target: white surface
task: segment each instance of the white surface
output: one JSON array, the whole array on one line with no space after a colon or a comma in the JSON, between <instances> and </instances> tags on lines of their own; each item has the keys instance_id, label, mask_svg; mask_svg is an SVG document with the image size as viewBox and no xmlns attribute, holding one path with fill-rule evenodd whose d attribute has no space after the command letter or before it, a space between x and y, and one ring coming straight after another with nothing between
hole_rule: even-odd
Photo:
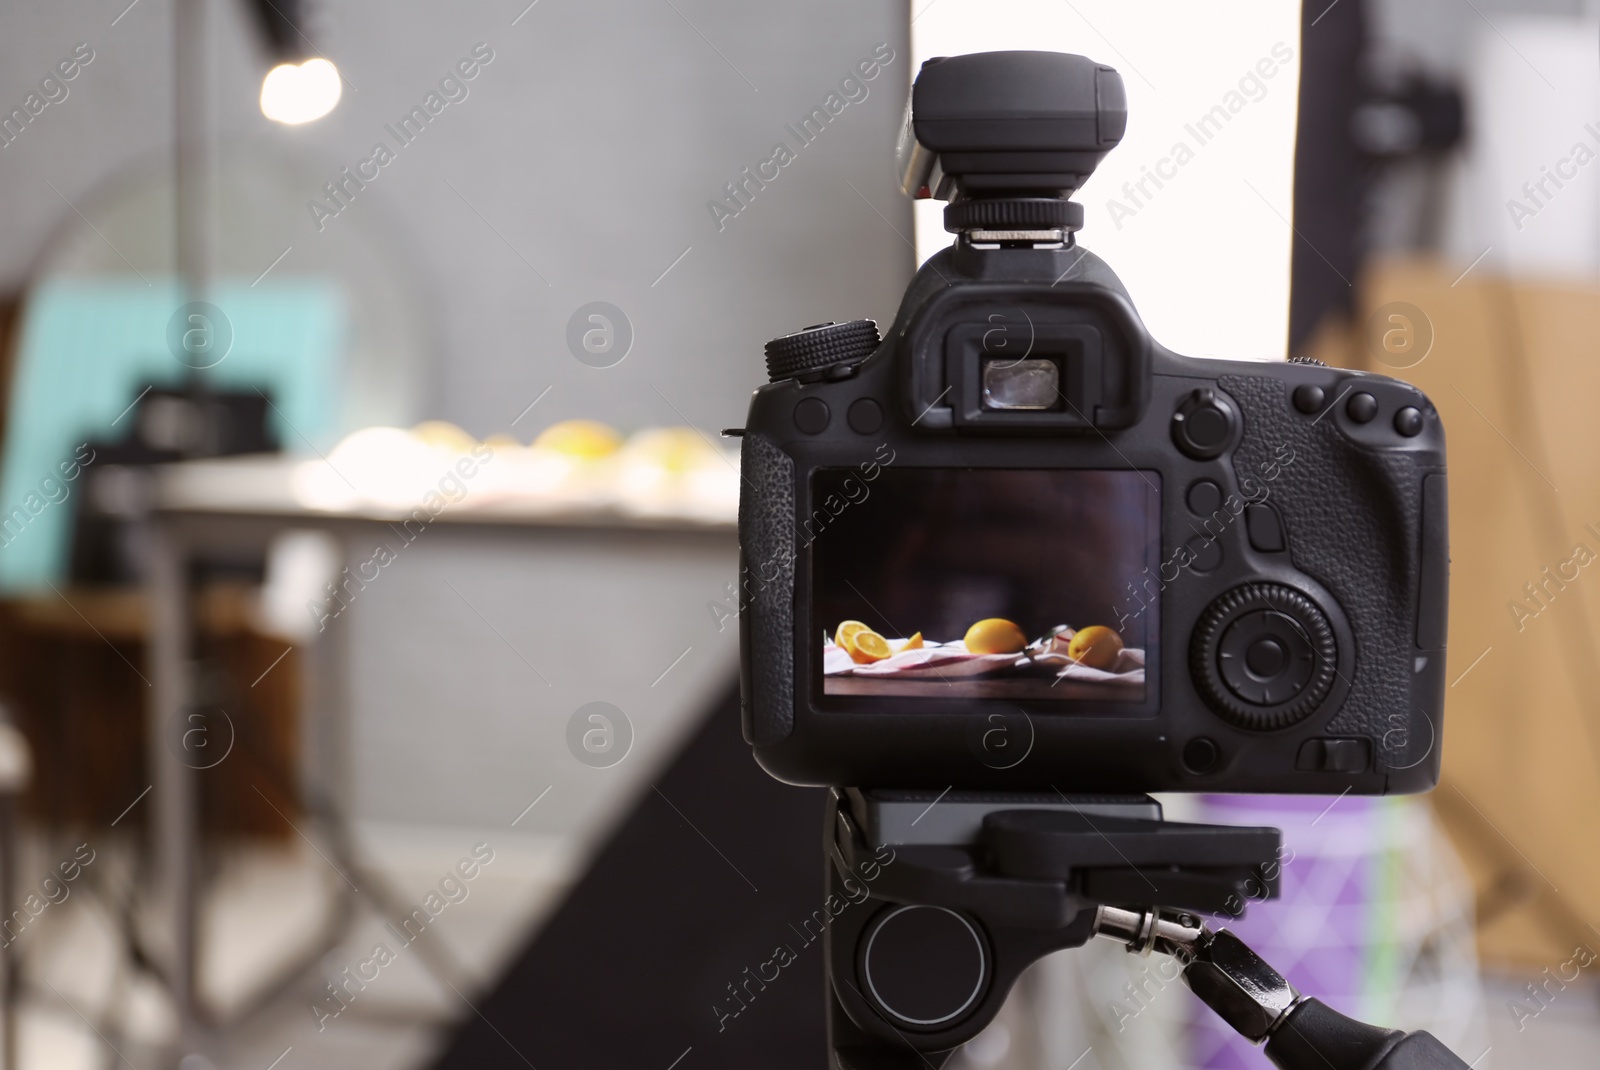
<instances>
[{"instance_id":1,"label":"white surface","mask_svg":"<svg viewBox=\"0 0 1600 1070\"><path fill-rule=\"evenodd\" d=\"M163 466L156 470L155 506L158 511L251 515L255 514L304 516L310 524L317 518L389 521L421 520L427 513L420 493L403 505L349 496L344 500L321 502L305 492L305 475L313 472L322 483L341 479L325 460L300 461L284 455L245 455L223 459L192 461ZM577 525L628 528L702 528L732 531L737 519L737 495L725 493L738 470L733 466L727 475L717 471L718 493L685 503L684 509L671 500L661 504L627 502L619 494L603 500L573 500L556 495L467 493L447 500L428 522L566 526ZM426 473L437 481L437 468Z\"/></svg>"},{"instance_id":2,"label":"white surface","mask_svg":"<svg viewBox=\"0 0 1600 1070\"><path fill-rule=\"evenodd\" d=\"M1187 355L1281 360L1287 337L1293 170L1299 71L1299 6L1270 0L1246 0L1228 5L1225 16L1212 6L1173 0L1131 4L1100 0L915 0L912 39L915 65L932 56L1005 49L1065 51L1086 55L1119 69L1127 89L1130 112L1127 134L1081 191L1087 221L1078 239L1119 273L1148 328L1161 343ZM918 255L922 260L950 242L940 220L944 202L922 202L916 208ZM1201 142L1188 130L1215 106L1239 105L1219 132ZM1147 169L1172 173L1159 189L1147 179L1148 197L1123 191L1143 178ZM1269 79L1255 76L1254 67L1265 59L1277 70ZM1178 145L1186 145L1193 157L1178 165ZM1246 90L1237 102L1229 97L1247 77Z\"/></svg>"},{"instance_id":3,"label":"white surface","mask_svg":"<svg viewBox=\"0 0 1600 1070\"><path fill-rule=\"evenodd\" d=\"M1600 69L1595 60L1600 27L1592 18L1497 14L1492 26L1480 23L1462 71L1468 95L1469 138L1449 239L1451 251L1464 265L1488 250L1482 264L1523 275L1562 277L1591 275L1600 270Z\"/></svg>"}]
</instances>

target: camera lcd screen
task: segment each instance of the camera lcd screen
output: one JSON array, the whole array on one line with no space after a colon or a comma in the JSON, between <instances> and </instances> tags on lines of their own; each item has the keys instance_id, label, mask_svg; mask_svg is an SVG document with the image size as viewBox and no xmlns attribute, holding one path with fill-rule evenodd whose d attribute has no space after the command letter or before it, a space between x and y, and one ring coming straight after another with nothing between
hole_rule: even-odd
<instances>
[{"instance_id":1,"label":"camera lcd screen","mask_svg":"<svg viewBox=\"0 0 1600 1070\"><path fill-rule=\"evenodd\" d=\"M1158 603L1145 579L1158 573L1160 545L1160 474L1123 470L912 469L874 466L875 479L856 469L818 469L812 480L812 624L820 631L820 668L823 695L1079 703L1143 703L1146 699L1146 664L1158 664Z\"/></svg>"}]
</instances>

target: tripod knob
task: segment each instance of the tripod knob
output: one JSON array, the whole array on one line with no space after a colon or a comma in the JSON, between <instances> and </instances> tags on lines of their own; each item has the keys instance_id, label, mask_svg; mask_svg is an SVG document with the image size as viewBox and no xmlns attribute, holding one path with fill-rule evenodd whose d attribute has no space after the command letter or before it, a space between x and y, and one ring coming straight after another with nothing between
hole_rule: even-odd
<instances>
[{"instance_id":1,"label":"tripod knob","mask_svg":"<svg viewBox=\"0 0 1600 1070\"><path fill-rule=\"evenodd\" d=\"M926 1030L949 1028L968 1016L979 1004L989 981L991 953L979 927L962 914L944 907L925 905L896 905L883 910L870 924L860 945L860 975L873 1008L903 1029Z\"/></svg>"},{"instance_id":2,"label":"tripod knob","mask_svg":"<svg viewBox=\"0 0 1600 1070\"><path fill-rule=\"evenodd\" d=\"M859 363L877 349L880 340L876 322L867 318L840 323L828 322L811 326L768 342L765 347L766 363L770 382L793 378L807 380L825 377L828 369Z\"/></svg>"}]
</instances>

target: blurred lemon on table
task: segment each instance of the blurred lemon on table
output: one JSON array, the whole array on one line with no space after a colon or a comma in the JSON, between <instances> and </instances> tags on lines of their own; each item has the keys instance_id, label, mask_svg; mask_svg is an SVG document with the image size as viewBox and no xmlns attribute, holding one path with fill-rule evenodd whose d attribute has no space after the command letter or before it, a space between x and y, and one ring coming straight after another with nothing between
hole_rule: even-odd
<instances>
[{"instance_id":1,"label":"blurred lemon on table","mask_svg":"<svg viewBox=\"0 0 1600 1070\"><path fill-rule=\"evenodd\" d=\"M514 436L503 433L496 433L485 440L485 444L493 451L512 450L522 450L522 443Z\"/></svg>"},{"instance_id":2,"label":"blurred lemon on table","mask_svg":"<svg viewBox=\"0 0 1600 1070\"><path fill-rule=\"evenodd\" d=\"M841 623L836 630L834 637L834 643L849 652L852 645L851 641L856 634L870 630L864 623L853 620L846 620Z\"/></svg>"},{"instance_id":3,"label":"blurred lemon on table","mask_svg":"<svg viewBox=\"0 0 1600 1070\"><path fill-rule=\"evenodd\" d=\"M579 460L599 460L611 455L621 447L622 440L617 431L605 424L590 420L574 419L559 422L547 428L537 436L532 445L536 448L544 449Z\"/></svg>"},{"instance_id":4,"label":"blurred lemon on table","mask_svg":"<svg viewBox=\"0 0 1600 1070\"><path fill-rule=\"evenodd\" d=\"M963 639L968 651L975 654L1009 654L1020 653L1027 645L1026 638L1018 625L1011 621L1001 618L987 618L971 626Z\"/></svg>"},{"instance_id":5,"label":"blurred lemon on table","mask_svg":"<svg viewBox=\"0 0 1600 1070\"><path fill-rule=\"evenodd\" d=\"M419 424L411 430L412 435L429 446L455 453L466 453L471 451L478 441L463 429L448 421L430 420Z\"/></svg>"},{"instance_id":6,"label":"blurred lemon on table","mask_svg":"<svg viewBox=\"0 0 1600 1070\"><path fill-rule=\"evenodd\" d=\"M690 427L668 427L639 430L628 440L625 450L626 458L630 461L663 469L669 473L683 474L705 465L718 463L718 451L699 433Z\"/></svg>"},{"instance_id":7,"label":"blurred lemon on table","mask_svg":"<svg viewBox=\"0 0 1600 1070\"><path fill-rule=\"evenodd\" d=\"M1123 643L1118 633L1106 626L1094 625L1078 630L1069 642L1067 653L1073 660L1088 667L1102 670L1109 669L1123 649Z\"/></svg>"},{"instance_id":8,"label":"blurred lemon on table","mask_svg":"<svg viewBox=\"0 0 1600 1070\"><path fill-rule=\"evenodd\" d=\"M853 661L862 664L868 664L886 659L892 654L885 638L872 630L868 629L853 634L851 645L847 648Z\"/></svg>"},{"instance_id":9,"label":"blurred lemon on table","mask_svg":"<svg viewBox=\"0 0 1600 1070\"><path fill-rule=\"evenodd\" d=\"M901 651L920 649L924 648L924 640L920 631L911 636L900 648Z\"/></svg>"}]
</instances>

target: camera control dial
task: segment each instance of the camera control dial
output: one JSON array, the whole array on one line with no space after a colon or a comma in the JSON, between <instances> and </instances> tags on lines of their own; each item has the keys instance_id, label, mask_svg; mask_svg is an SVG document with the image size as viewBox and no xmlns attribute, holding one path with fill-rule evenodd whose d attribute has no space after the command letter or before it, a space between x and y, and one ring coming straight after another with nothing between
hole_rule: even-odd
<instances>
[{"instance_id":1,"label":"camera control dial","mask_svg":"<svg viewBox=\"0 0 1600 1070\"><path fill-rule=\"evenodd\" d=\"M1311 715L1327 695L1335 678L1337 651L1333 629L1317 604L1300 591L1280 584L1252 583L1234 589L1217 598L1203 613L1191 640L1190 665L1196 685L1218 715L1240 728L1270 730L1291 726Z\"/></svg>"},{"instance_id":2,"label":"camera control dial","mask_svg":"<svg viewBox=\"0 0 1600 1070\"><path fill-rule=\"evenodd\" d=\"M799 331L769 341L764 348L769 381L776 382L786 379L808 379L827 378L827 370L857 364L877 349L880 339L876 322L867 318L844 322L828 322L807 327Z\"/></svg>"}]
</instances>

